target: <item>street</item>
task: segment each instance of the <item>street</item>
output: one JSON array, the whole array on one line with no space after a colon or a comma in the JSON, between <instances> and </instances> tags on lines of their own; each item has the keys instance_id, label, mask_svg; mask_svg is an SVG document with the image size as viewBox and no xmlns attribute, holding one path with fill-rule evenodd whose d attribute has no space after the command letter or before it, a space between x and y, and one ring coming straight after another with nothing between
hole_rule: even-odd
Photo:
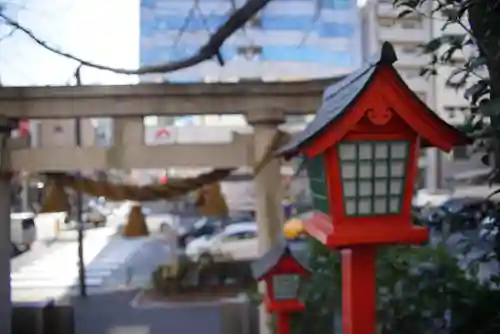
<instances>
[{"instance_id":1,"label":"street","mask_svg":"<svg viewBox=\"0 0 500 334\"><path fill-rule=\"evenodd\" d=\"M158 263L165 260L167 248L163 247L160 239L152 237L125 239L115 235L115 228L100 228L85 231L85 236L83 247L87 290L89 294L93 294L135 284L143 284L147 281L152 270L156 267ZM49 246L41 245L34 245L33 249L11 260L11 272L12 302L37 301L55 298L59 299L67 295L74 295L78 293L78 247L76 236L76 231L64 231L65 237Z\"/></svg>"}]
</instances>

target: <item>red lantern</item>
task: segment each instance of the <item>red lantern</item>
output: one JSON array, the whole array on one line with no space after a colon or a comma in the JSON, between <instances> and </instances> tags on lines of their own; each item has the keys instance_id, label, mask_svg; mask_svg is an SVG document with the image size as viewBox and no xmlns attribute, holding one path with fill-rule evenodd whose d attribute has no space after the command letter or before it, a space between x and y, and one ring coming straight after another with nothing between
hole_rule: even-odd
<instances>
[{"instance_id":1,"label":"red lantern","mask_svg":"<svg viewBox=\"0 0 500 334\"><path fill-rule=\"evenodd\" d=\"M308 254L306 245L304 241L283 241L273 248L253 264L252 269L255 280L266 282L266 293L263 302L269 312L273 312L277 314L277 320L278 334L286 334L290 332L289 324L291 313L304 310L306 306L299 300L300 287L302 280L310 274L310 270L307 265L308 259Z\"/></svg>"},{"instance_id":2,"label":"red lantern","mask_svg":"<svg viewBox=\"0 0 500 334\"><path fill-rule=\"evenodd\" d=\"M343 301L343 322L344 334L373 334L375 330L375 245L400 243L418 244L428 240L427 228L412 226L411 202L418 169L419 150L423 147L436 147L448 152L453 146L470 144L470 139L446 123L426 106L408 87L392 66L397 58L391 43L385 42L380 53L361 69L326 89L321 106L314 119L303 132L296 135L280 152L288 158L298 155L304 156L316 212L304 222L307 232L332 249L342 249Z\"/></svg>"}]
</instances>

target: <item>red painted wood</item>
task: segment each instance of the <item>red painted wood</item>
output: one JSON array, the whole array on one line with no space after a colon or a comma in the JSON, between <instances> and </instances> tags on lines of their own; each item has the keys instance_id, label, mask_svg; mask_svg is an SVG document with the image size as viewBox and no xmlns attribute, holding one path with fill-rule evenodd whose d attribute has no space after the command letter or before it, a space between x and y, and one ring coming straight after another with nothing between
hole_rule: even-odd
<instances>
[{"instance_id":1,"label":"red painted wood","mask_svg":"<svg viewBox=\"0 0 500 334\"><path fill-rule=\"evenodd\" d=\"M368 113L375 109L379 113L383 113L390 107L394 114L386 124L379 125L377 131L389 132L386 130L406 131L410 129L420 137L426 141L427 146L434 146L448 152L453 146L470 144L470 140L447 124L431 111L406 87L402 83L392 68L382 66L363 93L354 104L331 124L314 140L303 148L300 152L311 158L320 154L340 141L347 133L352 131L359 124L367 125L367 121L359 122L364 118L369 119ZM372 123L371 131L378 125Z\"/></svg>"},{"instance_id":2,"label":"red painted wood","mask_svg":"<svg viewBox=\"0 0 500 334\"><path fill-rule=\"evenodd\" d=\"M369 245L364 246L357 246L347 249L342 249L341 253L342 267L342 324L343 334L375 334L376 330L376 296L375 263L376 250L375 246Z\"/></svg>"},{"instance_id":3,"label":"red painted wood","mask_svg":"<svg viewBox=\"0 0 500 334\"><path fill-rule=\"evenodd\" d=\"M329 148L336 144L364 117L368 109L372 108L373 104L369 97L376 95L377 93L376 88L372 83L366 88L365 92L352 107L345 111L343 115L339 117L311 142L302 149L301 148L301 153L305 154L308 157L313 157L324 152Z\"/></svg>"},{"instance_id":4,"label":"red painted wood","mask_svg":"<svg viewBox=\"0 0 500 334\"><path fill-rule=\"evenodd\" d=\"M398 107L395 110L414 131L427 140L430 145L441 149L448 152L455 146L466 145L471 143L470 139L466 137L444 122L437 114L433 112L406 87L401 84L401 80L397 77L395 69L388 66L384 66L377 77L379 88L385 90L387 98L390 98L391 104Z\"/></svg>"},{"instance_id":5,"label":"red painted wood","mask_svg":"<svg viewBox=\"0 0 500 334\"><path fill-rule=\"evenodd\" d=\"M289 334L291 333L290 324L290 320L291 314L287 312L280 312L276 314L277 318L277 334Z\"/></svg>"}]
</instances>

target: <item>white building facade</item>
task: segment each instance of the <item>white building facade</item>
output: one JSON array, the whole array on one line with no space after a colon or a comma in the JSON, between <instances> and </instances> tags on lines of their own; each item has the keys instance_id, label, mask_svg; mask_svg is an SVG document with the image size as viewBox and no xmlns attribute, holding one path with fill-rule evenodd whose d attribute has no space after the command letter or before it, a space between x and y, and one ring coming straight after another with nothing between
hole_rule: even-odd
<instances>
[{"instance_id":1,"label":"white building facade","mask_svg":"<svg viewBox=\"0 0 500 334\"><path fill-rule=\"evenodd\" d=\"M457 125L463 123L469 109L469 103L463 96L464 90L448 86L447 81L453 68L449 66L441 66L437 67L438 75L429 77L420 77L420 69L430 62L430 55L423 55L420 46L435 38L444 34L453 35L460 35L465 32L459 24L449 24L443 32L442 28L446 19L437 17L436 13L431 14L431 8L420 8L422 15L414 14L398 18L400 10L393 8L393 0L368 0L361 9L362 21L363 55L365 59L372 53L380 48L381 43L385 41L391 42L395 47L398 57L398 61L395 65L400 74L412 90L441 117L450 124ZM443 154L434 149L429 149L423 152L419 162L421 170L421 184L430 189L447 188L448 180L464 172L484 168L477 156L470 156L470 149L462 148L457 148L450 154ZM466 61L466 56L462 53L457 52L454 56L457 66Z\"/></svg>"}]
</instances>

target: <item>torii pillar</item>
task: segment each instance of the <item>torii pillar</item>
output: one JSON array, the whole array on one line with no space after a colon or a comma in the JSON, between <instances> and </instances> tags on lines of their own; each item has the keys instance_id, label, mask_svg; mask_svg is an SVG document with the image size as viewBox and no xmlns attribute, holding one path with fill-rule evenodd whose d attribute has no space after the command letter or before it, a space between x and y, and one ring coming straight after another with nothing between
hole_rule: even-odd
<instances>
[{"instance_id":1,"label":"torii pillar","mask_svg":"<svg viewBox=\"0 0 500 334\"><path fill-rule=\"evenodd\" d=\"M123 150L125 150L127 146L136 146L144 144L144 132L143 117L113 117L112 138L112 147L116 149L108 151L108 164L112 166L121 164Z\"/></svg>"},{"instance_id":2,"label":"torii pillar","mask_svg":"<svg viewBox=\"0 0 500 334\"><path fill-rule=\"evenodd\" d=\"M255 178L256 212L256 216L258 227L259 254L263 255L275 245L279 234L281 234L283 225L282 194L282 186L280 162L278 159L272 159L260 172ZM247 121L253 128L254 163L260 161L265 154L278 130L278 126L286 121L284 112L277 110L263 110L260 112L253 112L247 116ZM269 329L270 317L261 303L259 311L260 318L259 329L259 334L270 334L270 327ZM262 292L265 292L265 284L261 284L258 289Z\"/></svg>"},{"instance_id":3,"label":"torii pillar","mask_svg":"<svg viewBox=\"0 0 500 334\"><path fill-rule=\"evenodd\" d=\"M1 228L0 235L0 323L3 329L2 332L7 333L11 333L11 314L12 309L11 304L10 266L12 246L10 238L11 234L10 229L11 185L10 179L0 174L0 224ZM9 171L10 157L7 145L10 135L10 125L8 120L4 118L0 118L0 171Z\"/></svg>"}]
</instances>

